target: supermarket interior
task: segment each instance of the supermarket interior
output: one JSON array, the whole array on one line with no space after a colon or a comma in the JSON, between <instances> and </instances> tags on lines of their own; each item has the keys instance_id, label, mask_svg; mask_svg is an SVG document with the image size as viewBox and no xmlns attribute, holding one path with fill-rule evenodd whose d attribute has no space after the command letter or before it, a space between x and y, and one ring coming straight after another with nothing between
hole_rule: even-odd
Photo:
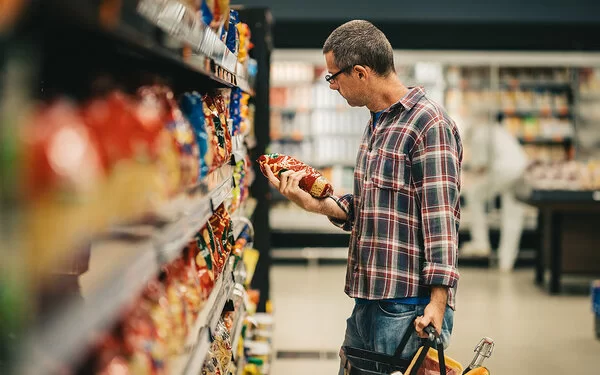
<instances>
[{"instance_id":1,"label":"supermarket interior","mask_svg":"<svg viewBox=\"0 0 600 375\"><path fill-rule=\"evenodd\" d=\"M585 0L504 1L493 5L462 0L417 2L382 0L377 2L257 0L0 0L0 374L159 375L441 374L444 367L448 374L600 374L600 2ZM406 98L422 92L455 126L460 149L456 201L461 203L455 230L449 230L449 264L439 264L427 233L431 207L423 207L408 224L363 203L409 202L405 194L424 206L432 197L418 190L418 157L399 149L371 148L373 140L390 126L412 126L409 116L386 116L394 107L351 106L341 83L367 71L372 82L401 82L409 93L394 99L410 112ZM436 289L450 290L448 308L454 311L449 343L443 352L425 348L405 360L367 345L358 349L347 343L356 310L375 311L360 336L378 334L375 318L414 320L418 306L433 306ZM351 44L353 64L333 70L326 57L341 50L322 47L338 27L350 20L367 20L380 29L390 43L391 73L383 77L366 61L360 61L365 45ZM329 202L348 219L340 226L333 217L293 204L290 189L278 189L268 178L285 179L302 170L294 188L316 202ZM399 237L394 252L380 269L374 269L382 250L365 242L369 214L393 229L371 235ZM452 269L454 281L429 282L425 268ZM416 283L427 295L404 293L414 280L405 276L416 258ZM377 295L379 277L386 278L386 294ZM433 332L419 344L441 343ZM410 315L397 312L398 306L411 306ZM362 152L374 166L366 173ZM430 150L430 164L443 149ZM391 333L396 344L406 332ZM357 295L354 284L370 290ZM406 226L422 237L413 240ZM443 367L436 355L445 354Z\"/></svg>"}]
</instances>

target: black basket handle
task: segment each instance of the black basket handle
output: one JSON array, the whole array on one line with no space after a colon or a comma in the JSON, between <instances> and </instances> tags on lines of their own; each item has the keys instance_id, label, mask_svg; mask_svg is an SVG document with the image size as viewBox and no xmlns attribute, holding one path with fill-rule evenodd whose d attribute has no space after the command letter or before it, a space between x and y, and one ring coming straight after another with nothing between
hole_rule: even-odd
<instances>
[{"instance_id":1,"label":"black basket handle","mask_svg":"<svg viewBox=\"0 0 600 375\"><path fill-rule=\"evenodd\" d=\"M417 375L417 371L422 365L425 359L428 352L429 348L434 347L438 352L438 359L440 367L440 375L446 375L447 371L445 361L444 350L442 341L439 334L433 326L429 325L423 330L429 334L429 338L423 346L421 352L414 365L409 375Z\"/></svg>"}]
</instances>

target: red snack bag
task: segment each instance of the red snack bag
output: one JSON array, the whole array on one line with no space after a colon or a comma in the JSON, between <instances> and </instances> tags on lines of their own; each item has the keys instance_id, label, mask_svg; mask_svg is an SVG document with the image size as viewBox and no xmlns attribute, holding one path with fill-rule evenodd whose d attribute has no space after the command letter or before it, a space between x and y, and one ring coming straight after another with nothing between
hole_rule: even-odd
<instances>
[{"instance_id":1,"label":"red snack bag","mask_svg":"<svg viewBox=\"0 0 600 375\"><path fill-rule=\"evenodd\" d=\"M233 248L234 243L231 220L230 216L226 209L224 204L221 204L210 219L209 222L213 230L216 245L213 251L213 265L216 278L223 270L226 261Z\"/></svg>"},{"instance_id":2,"label":"red snack bag","mask_svg":"<svg viewBox=\"0 0 600 375\"><path fill-rule=\"evenodd\" d=\"M194 253L196 266L201 287L202 296L204 300L208 299L214 287L214 279L212 253L212 249L214 246L214 236L209 223L196 234L195 239L190 242L189 247Z\"/></svg>"},{"instance_id":3,"label":"red snack bag","mask_svg":"<svg viewBox=\"0 0 600 375\"><path fill-rule=\"evenodd\" d=\"M214 97L206 95L203 98L204 112L209 131L209 137L212 133L211 142L216 152L216 157L213 158L213 170L219 167L229 160L232 147L231 136L228 129L225 113L224 102Z\"/></svg>"},{"instance_id":4,"label":"red snack bag","mask_svg":"<svg viewBox=\"0 0 600 375\"><path fill-rule=\"evenodd\" d=\"M333 187L326 178L322 176L320 172L298 160L290 156L279 154L267 154L259 157L258 162L262 172L266 177L266 168L270 168L273 173L277 176L281 173L290 170L295 172L302 171L306 172L306 176L301 179L299 183L299 187L316 198L327 198L333 194Z\"/></svg>"}]
</instances>

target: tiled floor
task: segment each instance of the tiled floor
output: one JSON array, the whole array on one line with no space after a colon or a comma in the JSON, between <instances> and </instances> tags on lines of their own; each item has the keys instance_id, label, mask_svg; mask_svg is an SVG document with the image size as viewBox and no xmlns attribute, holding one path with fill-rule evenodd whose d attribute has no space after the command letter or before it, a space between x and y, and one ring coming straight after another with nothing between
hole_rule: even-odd
<instances>
[{"instance_id":1,"label":"tiled floor","mask_svg":"<svg viewBox=\"0 0 600 375\"><path fill-rule=\"evenodd\" d=\"M465 365L471 360L474 347L484 335L491 337L496 341L496 350L486 364L493 374L600 374L600 342L594 338L590 297L584 294L574 295L552 296L533 285L533 270L519 270L511 274L502 274L495 270L462 268L453 338L448 354ZM343 292L345 268L341 265L315 266L300 266L278 265L272 269L272 295L275 311L275 324L274 347L280 351L312 351L337 352L344 334L345 320L351 311L353 303ZM338 361L333 359L276 359L273 364L272 375L337 374Z\"/></svg>"}]
</instances>

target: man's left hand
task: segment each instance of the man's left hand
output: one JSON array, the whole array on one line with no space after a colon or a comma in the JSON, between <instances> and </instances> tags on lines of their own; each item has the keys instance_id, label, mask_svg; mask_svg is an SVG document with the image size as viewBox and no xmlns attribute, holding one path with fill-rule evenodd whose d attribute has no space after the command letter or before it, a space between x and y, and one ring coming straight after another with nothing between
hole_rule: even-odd
<instances>
[{"instance_id":1,"label":"man's left hand","mask_svg":"<svg viewBox=\"0 0 600 375\"><path fill-rule=\"evenodd\" d=\"M428 338L428 334L423 331L430 323L435 329L441 335L445 311L446 310L448 291L446 287L432 287L431 300L424 310L424 315L416 318L415 323L415 328L420 338Z\"/></svg>"}]
</instances>

